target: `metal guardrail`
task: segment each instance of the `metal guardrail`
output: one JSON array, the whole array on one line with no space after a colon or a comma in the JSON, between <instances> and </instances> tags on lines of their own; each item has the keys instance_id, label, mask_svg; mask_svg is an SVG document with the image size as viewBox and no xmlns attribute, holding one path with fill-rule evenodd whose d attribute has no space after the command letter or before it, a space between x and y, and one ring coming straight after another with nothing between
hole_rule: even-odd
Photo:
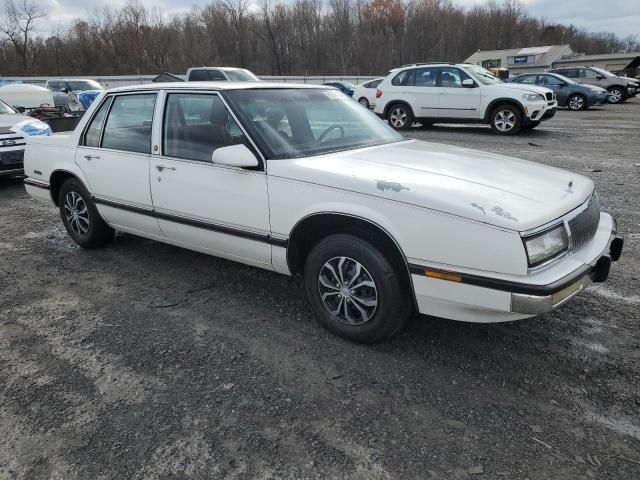
<instances>
[{"instance_id":1,"label":"metal guardrail","mask_svg":"<svg viewBox=\"0 0 640 480\"><path fill-rule=\"evenodd\" d=\"M106 88L111 88L136 85L149 84L157 75L133 75L131 76L65 76L67 77L55 76L19 77L0 77L0 81L5 81L9 82L18 81L27 84L31 84L44 87L48 80L53 80L67 78L89 79L97 81ZM325 75L323 76L260 76L259 78L264 81L275 82L320 84L332 81L343 81L355 84L361 83L380 77L372 76L354 76L350 75L336 76ZM178 75L179 77L184 78L184 75Z\"/></svg>"}]
</instances>

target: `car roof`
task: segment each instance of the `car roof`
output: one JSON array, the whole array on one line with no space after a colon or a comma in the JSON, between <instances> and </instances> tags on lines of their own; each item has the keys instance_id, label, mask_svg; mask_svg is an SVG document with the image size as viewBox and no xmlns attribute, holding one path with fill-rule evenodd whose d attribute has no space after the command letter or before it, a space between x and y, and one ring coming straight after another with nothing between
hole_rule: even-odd
<instances>
[{"instance_id":1,"label":"car roof","mask_svg":"<svg viewBox=\"0 0 640 480\"><path fill-rule=\"evenodd\" d=\"M47 82L56 81L92 81L97 82L97 81L91 78L68 78L64 77L62 78L58 78L48 79Z\"/></svg>"},{"instance_id":2,"label":"car roof","mask_svg":"<svg viewBox=\"0 0 640 480\"><path fill-rule=\"evenodd\" d=\"M243 90L252 89L252 90L263 89L327 89L327 86L312 84L305 84L266 82L230 82L222 81L218 82L208 81L203 82L175 82L155 83L122 87L118 87L108 90L108 92L121 92L168 89L175 90L207 90L212 91Z\"/></svg>"},{"instance_id":3,"label":"car roof","mask_svg":"<svg viewBox=\"0 0 640 480\"><path fill-rule=\"evenodd\" d=\"M213 70L213 69L225 71L246 70L248 70L247 69L239 67L226 67L206 66L202 66L198 67L192 67L187 70Z\"/></svg>"}]
</instances>

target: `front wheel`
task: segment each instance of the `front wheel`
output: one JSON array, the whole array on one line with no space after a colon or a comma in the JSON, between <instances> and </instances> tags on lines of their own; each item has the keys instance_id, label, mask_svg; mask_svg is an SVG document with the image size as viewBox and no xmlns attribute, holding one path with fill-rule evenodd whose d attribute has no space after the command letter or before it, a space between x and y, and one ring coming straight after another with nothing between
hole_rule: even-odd
<instances>
[{"instance_id":1,"label":"front wheel","mask_svg":"<svg viewBox=\"0 0 640 480\"><path fill-rule=\"evenodd\" d=\"M495 108L491 115L491 125L494 132L504 135L510 135L519 133L522 128L522 115L519 108L510 104L502 104Z\"/></svg>"},{"instance_id":2,"label":"front wheel","mask_svg":"<svg viewBox=\"0 0 640 480\"><path fill-rule=\"evenodd\" d=\"M618 87L613 87L608 90L609 91L609 95L608 97L609 103L616 104L623 102L626 98L626 96L622 88Z\"/></svg>"},{"instance_id":3,"label":"front wheel","mask_svg":"<svg viewBox=\"0 0 640 480\"><path fill-rule=\"evenodd\" d=\"M101 217L89 193L81 182L74 178L69 178L64 182L59 191L58 202L61 218L66 229L71 238L80 246L88 249L101 247L113 239L115 232Z\"/></svg>"},{"instance_id":4,"label":"front wheel","mask_svg":"<svg viewBox=\"0 0 640 480\"><path fill-rule=\"evenodd\" d=\"M412 306L410 294L399 277L400 273L395 269L382 252L370 243L352 235L336 234L321 240L312 250L306 260L304 274L305 286L308 298L319 322L330 331L337 335L358 343L371 344L390 337L404 327L411 316Z\"/></svg>"},{"instance_id":5,"label":"front wheel","mask_svg":"<svg viewBox=\"0 0 640 480\"><path fill-rule=\"evenodd\" d=\"M403 104L396 104L391 107L387 115L387 119L391 127L397 130L405 130L409 129L412 125L414 120L412 111L409 107Z\"/></svg>"},{"instance_id":6,"label":"front wheel","mask_svg":"<svg viewBox=\"0 0 640 480\"><path fill-rule=\"evenodd\" d=\"M578 94L574 94L569 97L567 101L567 106L569 110L575 111L584 110L587 106L587 102L583 96Z\"/></svg>"}]
</instances>

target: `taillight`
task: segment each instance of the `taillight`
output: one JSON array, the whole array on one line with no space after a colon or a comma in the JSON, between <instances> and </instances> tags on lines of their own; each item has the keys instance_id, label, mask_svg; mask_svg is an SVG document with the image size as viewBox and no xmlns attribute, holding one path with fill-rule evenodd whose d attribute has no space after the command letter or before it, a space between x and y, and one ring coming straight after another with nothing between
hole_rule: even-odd
<instances>
[{"instance_id":1,"label":"taillight","mask_svg":"<svg viewBox=\"0 0 640 480\"><path fill-rule=\"evenodd\" d=\"M382 96L382 92L381 90L377 88L376 91L376 98L380 98Z\"/></svg>"}]
</instances>

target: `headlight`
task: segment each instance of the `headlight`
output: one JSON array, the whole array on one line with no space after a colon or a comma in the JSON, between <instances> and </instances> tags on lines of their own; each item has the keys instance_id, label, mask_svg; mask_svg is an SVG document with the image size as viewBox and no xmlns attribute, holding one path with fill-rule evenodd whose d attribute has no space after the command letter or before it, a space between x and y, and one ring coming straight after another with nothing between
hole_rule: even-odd
<instances>
[{"instance_id":1,"label":"headlight","mask_svg":"<svg viewBox=\"0 0 640 480\"><path fill-rule=\"evenodd\" d=\"M524 243L528 258L530 268L539 265L565 251L568 247L568 240L564 225L559 226L530 238L525 238Z\"/></svg>"},{"instance_id":2,"label":"headlight","mask_svg":"<svg viewBox=\"0 0 640 480\"><path fill-rule=\"evenodd\" d=\"M530 101L544 101L545 99L544 95L533 93L527 93L529 94L524 94L522 97L523 100Z\"/></svg>"},{"instance_id":3,"label":"headlight","mask_svg":"<svg viewBox=\"0 0 640 480\"><path fill-rule=\"evenodd\" d=\"M21 132L29 136L33 136L50 135L53 133L51 127L47 124L39 120L35 119L23 120L25 121L20 122L12 127L12 130L16 132Z\"/></svg>"}]
</instances>

